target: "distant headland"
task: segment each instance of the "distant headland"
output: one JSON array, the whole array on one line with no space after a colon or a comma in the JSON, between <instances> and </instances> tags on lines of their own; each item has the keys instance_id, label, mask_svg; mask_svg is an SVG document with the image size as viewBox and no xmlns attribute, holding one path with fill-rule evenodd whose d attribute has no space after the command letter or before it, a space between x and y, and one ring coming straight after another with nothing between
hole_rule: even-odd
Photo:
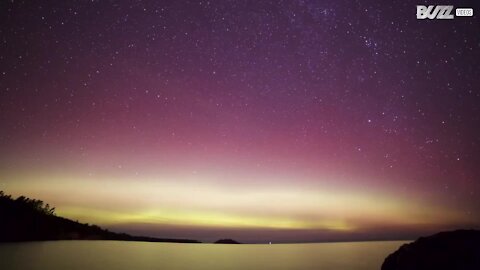
<instances>
[{"instance_id":1,"label":"distant headland","mask_svg":"<svg viewBox=\"0 0 480 270\"><path fill-rule=\"evenodd\" d=\"M0 242L42 241L53 240L110 240L133 241L156 242L195 243L201 243L197 240L183 239L159 238L140 236L133 236L128 234L111 232L96 225L83 224L63 217L56 216L54 208L40 200L32 199L22 196L15 199L0 190Z\"/></svg>"},{"instance_id":2,"label":"distant headland","mask_svg":"<svg viewBox=\"0 0 480 270\"><path fill-rule=\"evenodd\" d=\"M241 243L232 239L222 239L218 240L215 242L213 243L218 244L241 244Z\"/></svg>"}]
</instances>

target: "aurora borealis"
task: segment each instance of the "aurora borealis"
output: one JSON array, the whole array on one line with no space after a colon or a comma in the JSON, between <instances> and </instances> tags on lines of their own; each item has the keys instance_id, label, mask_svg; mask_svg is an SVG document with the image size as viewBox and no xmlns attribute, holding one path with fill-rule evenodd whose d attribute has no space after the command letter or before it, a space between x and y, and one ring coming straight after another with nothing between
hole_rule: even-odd
<instances>
[{"instance_id":1,"label":"aurora borealis","mask_svg":"<svg viewBox=\"0 0 480 270\"><path fill-rule=\"evenodd\" d=\"M55 206L59 215L118 231L155 236L189 238L209 241L222 237L232 237L245 242L279 242L407 238L443 229L480 228L480 23L477 16L443 21L415 19L416 2L408 1L316 1L15 1L0 2L0 191L41 199ZM457 6L478 8L470 1Z\"/></svg>"}]
</instances>

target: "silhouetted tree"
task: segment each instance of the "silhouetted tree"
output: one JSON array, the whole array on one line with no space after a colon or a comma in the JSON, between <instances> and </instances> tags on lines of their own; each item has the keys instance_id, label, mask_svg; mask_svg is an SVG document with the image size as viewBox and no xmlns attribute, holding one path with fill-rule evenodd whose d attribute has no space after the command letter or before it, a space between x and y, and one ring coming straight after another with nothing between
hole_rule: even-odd
<instances>
[{"instance_id":1,"label":"silhouetted tree","mask_svg":"<svg viewBox=\"0 0 480 270\"><path fill-rule=\"evenodd\" d=\"M45 214L50 215L54 215L55 213L55 208L50 206L49 204L44 205L44 202L41 200L31 199L27 197L23 196L19 196L18 198L14 200L17 205L21 205L24 207L30 208L32 210ZM0 196L5 199L11 199L11 195L5 195L3 191L1 191Z\"/></svg>"}]
</instances>

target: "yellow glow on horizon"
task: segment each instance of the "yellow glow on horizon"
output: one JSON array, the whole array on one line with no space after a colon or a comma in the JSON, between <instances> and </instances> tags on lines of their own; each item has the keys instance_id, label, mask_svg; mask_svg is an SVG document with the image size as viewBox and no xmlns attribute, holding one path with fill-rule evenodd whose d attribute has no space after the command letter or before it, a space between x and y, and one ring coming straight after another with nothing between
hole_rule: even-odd
<instances>
[{"instance_id":1,"label":"yellow glow on horizon","mask_svg":"<svg viewBox=\"0 0 480 270\"><path fill-rule=\"evenodd\" d=\"M68 217L78 220L90 220L90 222L106 225L125 224L134 224L138 223L147 224L176 225L214 227L245 228L259 228L282 229L320 229L340 231L350 231L355 228L341 220L324 220L309 222L291 219L239 216L220 213L197 212L162 210L133 213L126 213L69 207L58 211L58 215Z\"/></svg>"},{"instance_id":2,"label":"yellow glow on horizon","mask_svg":"<svg viewBox=\"0 0 480 270\"><path fill-rule=\"evenodd\" d=\"M416 199L385 192L364 191L351 189L316 186L299 186L288 184L250 187L246 188L239 185L211 183L206 176L193 179L170 178L165 176L152 179L132 180L103 177L84 177L68 174L20 174L8 176L16 182L4 182L0 188L16 196L23 195L44 200L57 208L58 215L84 222L105 225L144 223L163 225L175 225L217 227L286 229L318 229L338 231L356 231L368 225L397 225L448 224L465 220L456 211Z\"/></svg>"}]
</instances>

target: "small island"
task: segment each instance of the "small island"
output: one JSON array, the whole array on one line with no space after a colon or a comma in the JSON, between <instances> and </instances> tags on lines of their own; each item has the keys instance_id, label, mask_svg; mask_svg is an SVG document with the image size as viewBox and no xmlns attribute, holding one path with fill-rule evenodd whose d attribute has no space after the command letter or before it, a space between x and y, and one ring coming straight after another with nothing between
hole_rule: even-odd
<instances>
[{"instance_id":1,"label":"small island","mask_svg":"<svg viewBox=\"0 0 480 270\"><path fill-rule=\"evenodd\" d=\"M218 244L241 244L241 243L232 239L222 239L218 240L215 242L213 243Z\"/></svg>"}]
</instances>

